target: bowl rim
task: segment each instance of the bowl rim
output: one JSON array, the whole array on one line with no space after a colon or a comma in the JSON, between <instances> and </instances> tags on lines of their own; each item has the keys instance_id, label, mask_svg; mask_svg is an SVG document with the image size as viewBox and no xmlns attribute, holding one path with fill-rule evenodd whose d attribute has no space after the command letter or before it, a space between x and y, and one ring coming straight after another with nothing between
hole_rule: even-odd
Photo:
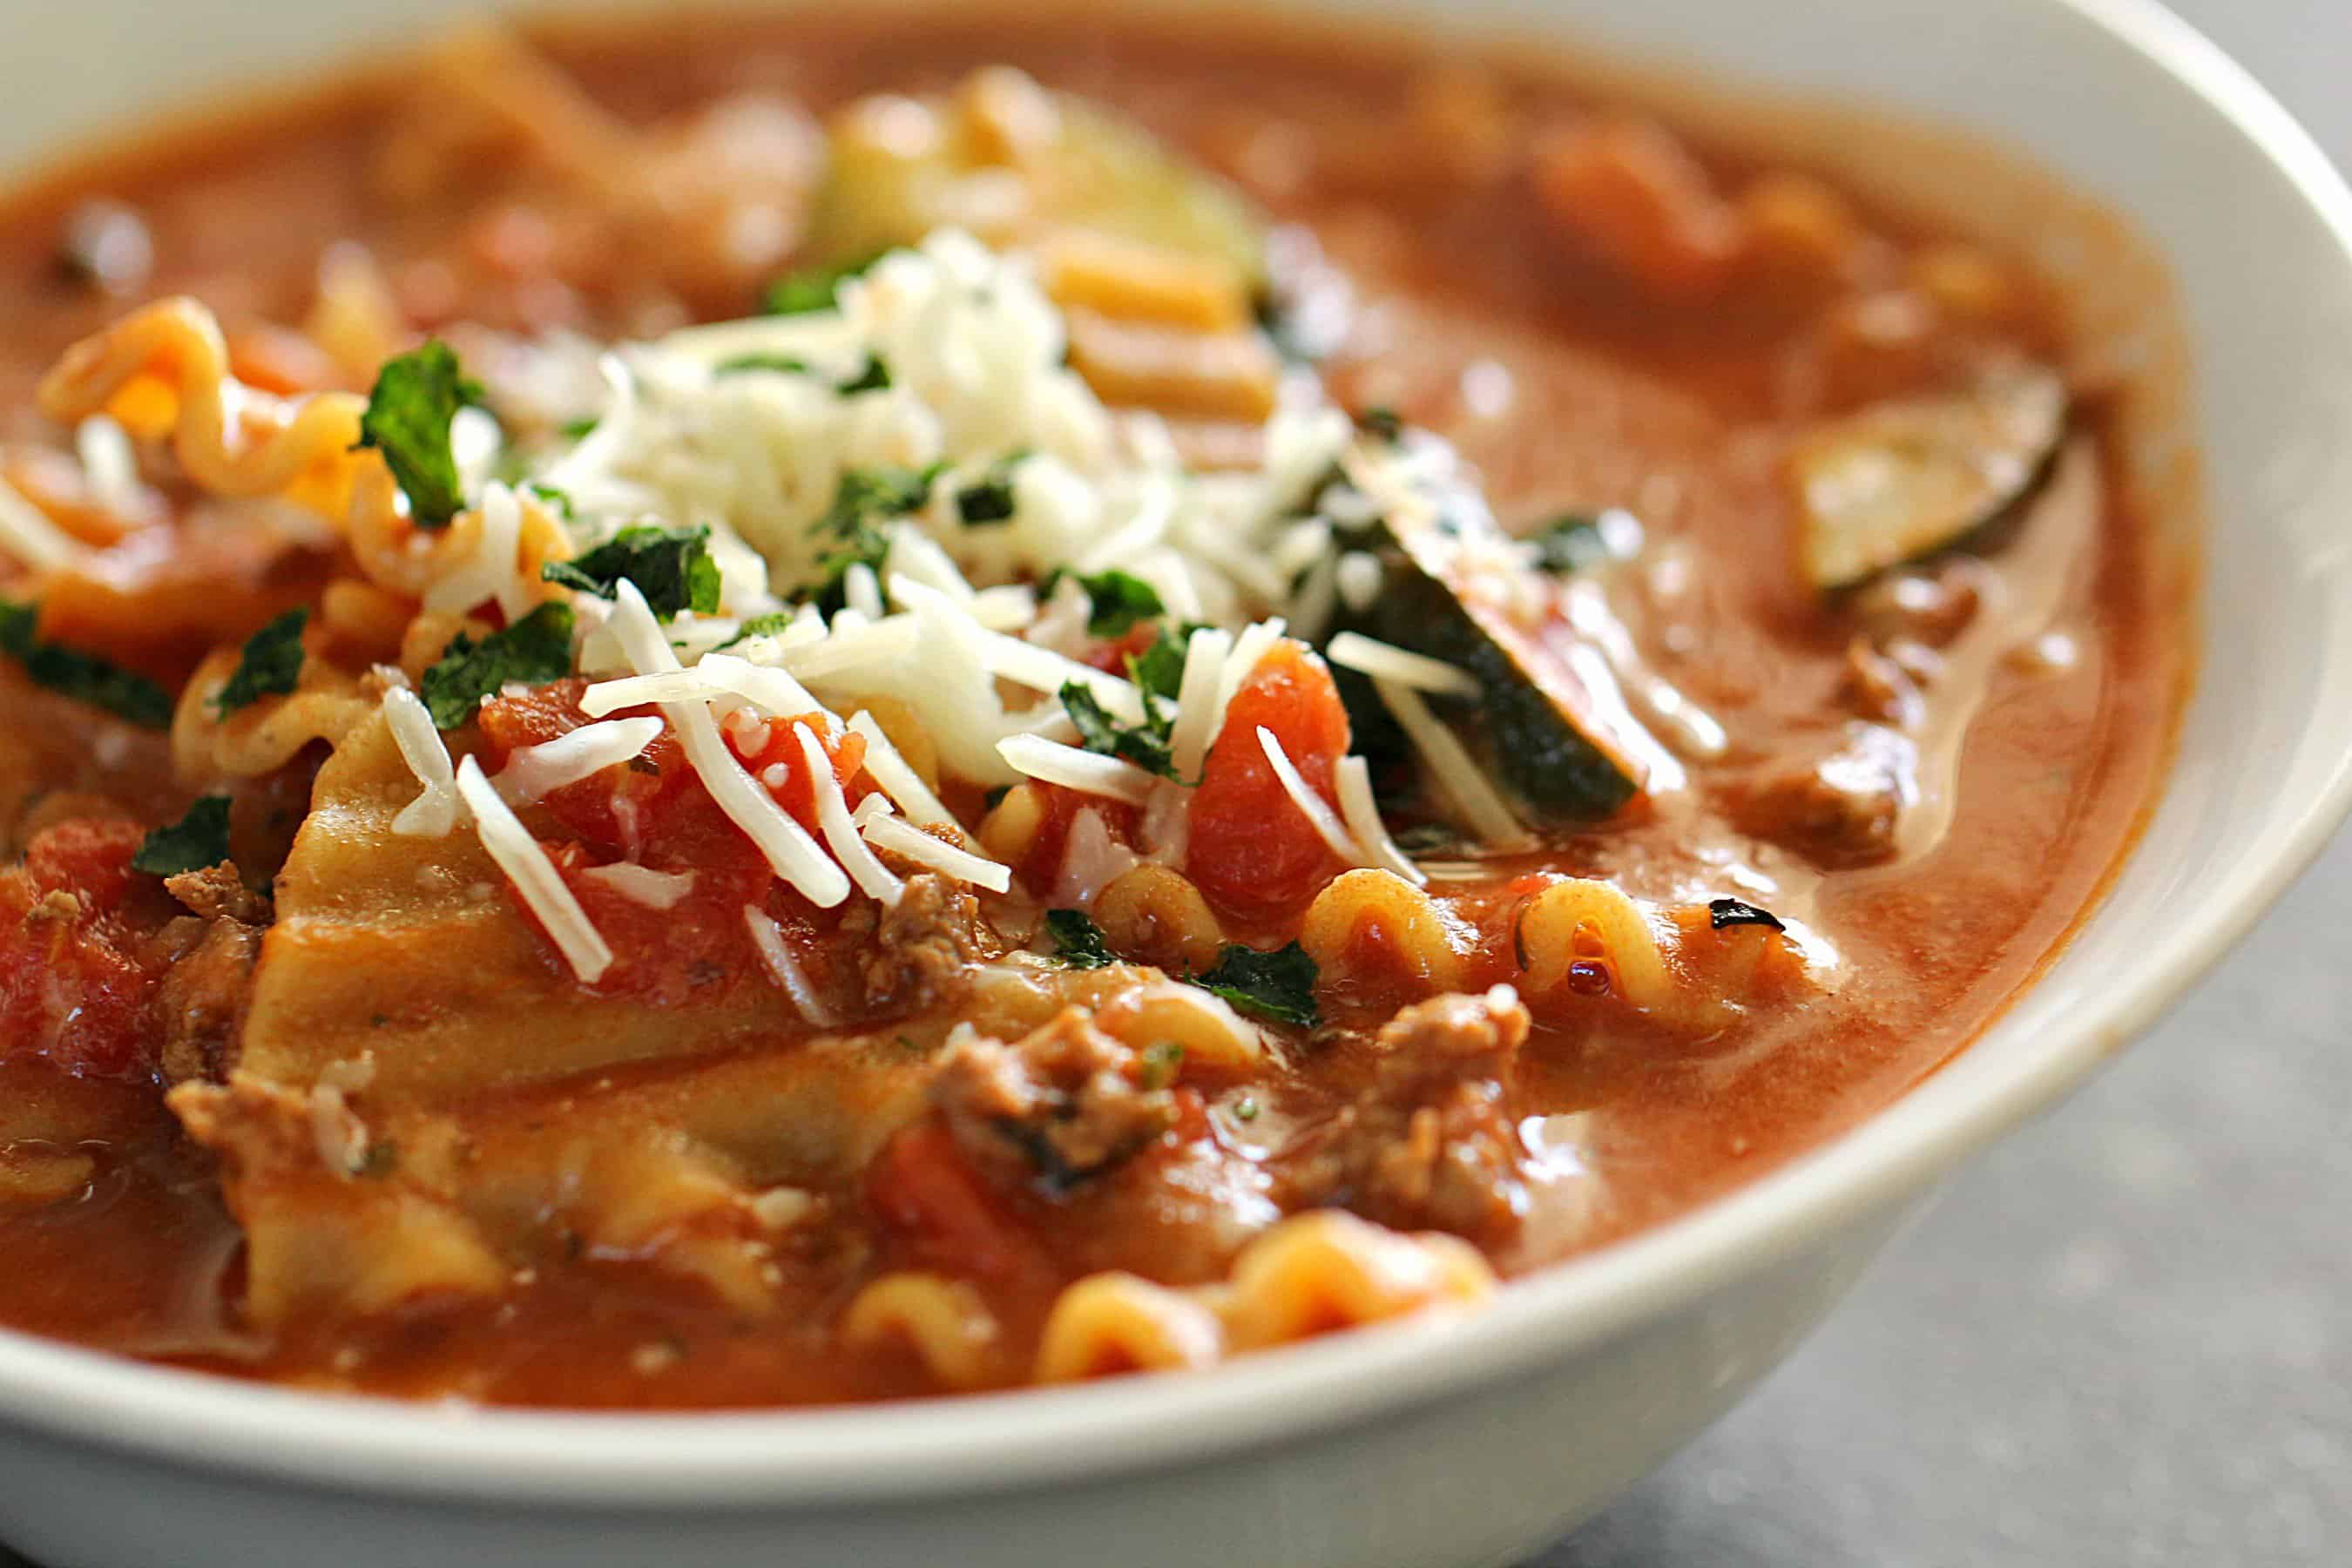
<instances>
[{"instance_id":1,"label":"bowl rim","mask_svg":"<svg viewBox=\"0 0 2352 1568\"><path fill-rule=\"evenodd\" d=\"M2155 941L2147 983L2077 1011L2046 1047L2000 1073L1937 1097L1931 1079L1822 1146L1668 1224L1517 1281L1477 1312L1382 1324L1176 1376L820 1409L648 1414L536 1412L312 1394L143 1363L0 1328L0 1438L47 1438L156 1464L381 1495L645 1510L813 1506L990 1492L1201 1460L1349 1425L1549 1365L1799 1252L1808 1241L1864 1222L1919 1190L1965 1155L2072 1089L2210 967L2318 855L2352 806L2352 751L2337 754L2302 799L2287 801L2258 846ZM2157 0L2045 0L2133 51L2221 118L2276 168L2335 242L2352 279L2352 193L2315 142L2247 70Z\"/></svg>"}]
</instances>

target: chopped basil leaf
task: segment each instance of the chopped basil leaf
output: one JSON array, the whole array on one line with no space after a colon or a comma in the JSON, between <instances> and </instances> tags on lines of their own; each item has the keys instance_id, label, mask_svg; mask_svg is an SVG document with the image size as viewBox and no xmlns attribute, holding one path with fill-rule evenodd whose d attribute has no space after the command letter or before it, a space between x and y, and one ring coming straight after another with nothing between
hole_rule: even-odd
<instances>
[{"instance_id":1,"label":"chopped basil leaf","mask_svg":"<svg viewBox=\"0 0 2352 1568\"><path fill-rule=\"evenodd\" d=\"M571 672L574 615L568 605L551 602L539 605L525 617L476 643L461 631L445 648L442 658L424 672L419 692L436 729L456 729L474 716L483 700L510 683L536 686L563 678Z\"/></svg>"},{"instance_id":2,"label":"chopped basil leaf","mask_svg":"<svg viewBox=\"0 0 2352 1568\"><path fill-rule=\"evenodd\" d=\"M748 353L725 359L715 365L712 374L716 376L725 376L752 372L805 374L809 368L805 361L794 356L768 353Z\"/></svg>"},{"instance_id":3,"label":"chopped basil leaf","mask_svg":"<svg viewBox=\"0 0 2352 1568\"><path fill-rule=\"evenodd\" d=\"M1224 945L1217 964L1191 982L1230 1002L1242 1012L1270 1020L1311 1028L1319 1023L1319 1012L1313 992L1318 977L1317 964L1299 943L1295 941L1281 949L1265 953L1237 943Z\"/></svg>"},{"instance_id":4,"label":"chopped basil leaf","mask_svg":"<svg viewBox=\"0 0 2352 1568\"><path fill-rule=\"evenodd\" d=\"M819 562L822 574L816 591L818 605L829 614L842 605L844 580L850 567L862 563L879 573L887 555L888 541L878 525L881 521L915 512L928 502L933 484L944 465L935 464L919 470L887 464L846 470L841 477L833 504L810 529L812 534L829 534L840 542Z\"/></svg>"},{"instance_id":5,"label":"chopped basil leaf","mask_svg":"<svg viewBox=\"0 0 2352 1568\"><path fill-rule=\"evenodd\" d=\"M305 658L301 638L309 616L308 609L299 608L282 614L255 633L245 642L237 668L212 700L215 711L222 716L244 708L266 696L288 694L295 690Z\"/></svg>"},{"instance_id":6,"label":"chopped basil leaf","mask_svg":"<svg viewBox=\"0 0 2352 1568\"><path fill-rule=\"evenodd\" d=\"M37 638L38 605L0 601L0 651L17 661L36 684L99 708L130 722L150 728L163 728L172 721L173 700L171 695L150 679L121 668L99 657Z\"/></svg>"},{"instance_id":7,"label":"chopped basil leaf","mask_svg":"<svg viewBox=\"0 0 2352 1568\"><path fill-rule=\"evenodd\" d=\"M1030 454L1023 450L1010 453L994 463L980 479L958 491L956 500L959 518L966 526L986 526L1007 522L1014 516L1016 506L1011 469Z\"/></svg>"},{"instance_id":8,"label":"chopped basil leaf","mask_svg":"<svg viewBox=\"0 0 2352 1568\"><path fill-rule=\"evenodd\" d=\"M709 527L666 529L648 523L624 528L604 543L569 563L549 563L541 568L544 580L610 598L622 579L634 583L657 617L667 621L685 610L709 615L719 608L721 584L719 568L708 551Z\"/></svg>"},{"instance_id":9,"label":"chopped basil leaf","mask_svg":"<svg viewBox=\"0 0 2352 1568\"><path fill-rule=\"evenodd\" d=\"M1077 729L1086 750L1123 760L1162 777L1176 777L1168 741L1173 720L1147 694L1145 699L1146 719L1142 724L1123 727L1113 720L1088 688L1076 681L1066 682L1059 693L1061 701Z\"/></svg>"},{"instance_id":10,"label":"chopped basil leaf","mask_svg":"<svg viewBox=\"0 0 2352 1568\"><path fill-rule=\"evenodd\" d=\"M1166 613L1162 600L1148 584L1123 570L1114 569L1093 574L1077 574L1058 566L1048 572L1036 584L1036 595L1041 603L1049 598L1065 577L1076 582L1087 595L1090 605L1088 632L1097 638L1114 638L1125 636L1138 621L1153 618Z\"/></svg>"},{"instance_id":11,"label":"chopped basil leaf","mask_svg":"<svg viewBox=\"0 0 2352 1568\"><path fill-rule=\"evenodd\" d=\"M584 438L594 431L601 421L597 416L584 416L568 421L559 427L559 434L565 439L576 442Z\"/></svg>"},{"instance_id":12,"label":"chopped basil leaf","mask_svg":"<svg viewBox=\"0 0 2352 1568\"><path fill-rule=\"evenodd\" d=\"M1367 436L1392 444L1402 437L1405 422L1393 408L1384 405L1374 405L1362 410L1353 417L1358 429Z\"/></svg>"},{"instance_id":13,"label":"chopped basil leaf","mask_svg":"<svg viewBox=\"0 0 2352 1568\"><path fill-rule=\"evenodd\" d=\"M1118 961L1108 947L1106 936L1101 928L1081 910L1071 909L1055 909L1045 913L1045 927L1055 943L1055 954L1068 967L1085 969L1103 967Z\"/></svg>"},{"instance_id":14,"label":"chopped basil leaf","mask_svg":"<svg viewBox=\"0 0 2352 1568\"><path fill-rule=\"evenodd\" d=\"M877 252L848 263L803 268L772 283L765 291L762 303L763 312L772 315L793 315L827 310L836 307L838 288L843 281L864 273L886 252Z\"/></svg>"},{"instance_id":15,"label":"chopped basil leaf","mask_svg":"<svg viewBox=\"0 0 2352 1568\"><path fill-rule=\"evenodd\" d=\"M566 521L576 521L576 510L572 500L568 492L557 487L536 481L530 481L524 488L551 507Z\"/></svg>"},{"instance_id":16,"label":"chopped basil leaf","mask_svg":"<svg viewBox=\"0 0 2352 1568\"><path fill-rule=\"evenodd\" d=\"M887 363L878 355L869 352L864 365L856 376L838 384L836 390L840 395L846 395L887 389L892 385L892 380Z\"/></svg>"},{"instance_id":17,"label":"chopped basil leaf","mask_svg":"<svg viewBox=\"0 0 2352 1568\"><path fill-rule=\"evenodd\" d=\"M1596 515L1570 513L1553 520L1532 538L1538 550L1538 565L1555 573L1577 573L1606 563L1612 555L1603 537Z\"/></svg>"},{"instance_id":18,"label":"chopped basil leaf","mask_svg":"<svg viewBox=\"0 0 2352 1568\"><path fill-rule=\"evenodd\" d=\"M790 612L770 612L751 617L740 624L735 635L719 644L715 651L719 651L752 638L778 635L792 624L793 617Z\"/></svg>"},{"instance_id":19,"label":"chopped basil leaf","mask_svg":"<svg viewBox=\"0 0 2352 1568\"><path fill-rule=\"evenodd\" d=\"M1151 710L1151 699L1174 700L1178 694L1185 664L1189 630L1181 638L1163 630L1151 646L1141 653L1126 656L1127 673L1145 695L1148 711Z\"/></svg>"},{"instance_id":20,"label":"chopped basil leaf","mask_svg":"<svg viewBox=\"0 0 2352 1568\"><path fill-rule=\"evenodd\" d=\"M1180 1072L1185 1050L1180 1042L1161 1041L1147 1046L1139 1054L1139 1087L1148 1091L1163 1089L1174 1082Z\"/></svg>"},{"instance_id":21,"label":"chopped basil leaf","mask_svg":"<svg viewBox=\"0 0 2352 1568\"><path fill-rule=\"evenodd\" d=\"M1719 898L1711 900L1708 905L1711 929L1718 930L1732 926L1759 925L1776 931L1785 931L1785 924L1771 912L1736 899Z\"/></svg>"},{"instance_id":22,"label":"chopped basil leaf","mask_svg":"<svg viewBox=\"0 0 2352 1568\"><path fill-rule=\"evenodd\" d=\"M452 420L461 407L484 401L483 388L463 374L455 352L436 339L384 363L372 390L356 447L378 449L409 502L413 521L424 528L444 527L464 505L450 437Z\"/></svg>"},{"instance_id":23,"label":"chopped basil leaf","mask_svg":"<svg viewBox=\"0 0 2352 1568\"><path fill-rule=\"evenodd\" d=\"M229 841L230 798L225 795L212 795L197 799L180 821L148 832L131 861L132 869L162 878L210 868L231 858Z\"/></svg>"}]
</instances>

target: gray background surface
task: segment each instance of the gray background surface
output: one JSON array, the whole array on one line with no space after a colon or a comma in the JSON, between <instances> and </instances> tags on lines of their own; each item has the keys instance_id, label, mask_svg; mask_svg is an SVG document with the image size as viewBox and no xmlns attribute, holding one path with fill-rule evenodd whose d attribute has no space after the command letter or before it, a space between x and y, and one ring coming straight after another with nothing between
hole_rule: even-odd
<instances>
[{"instance_id":1,"label":"gray background surface","mask_svg":"<svg viewBox=\"0 0 2352 1568\"><path fill-rule=\"evenodd\" d=\"M1948 1565L2352 1564L2352 949L2343 909L2352 886L2352 838L2340 839L2260 930L2153 1033L2071 1102L1966 1171L1816 1337L1748 1404L1604 1514L1527 1568L1944 1568ZM2352 158L2352 0L2177 0L2177 7L2266 80L2344 163ZM34 1568L1 1549L0 1568Z\"/></svg>"}]
</instances>

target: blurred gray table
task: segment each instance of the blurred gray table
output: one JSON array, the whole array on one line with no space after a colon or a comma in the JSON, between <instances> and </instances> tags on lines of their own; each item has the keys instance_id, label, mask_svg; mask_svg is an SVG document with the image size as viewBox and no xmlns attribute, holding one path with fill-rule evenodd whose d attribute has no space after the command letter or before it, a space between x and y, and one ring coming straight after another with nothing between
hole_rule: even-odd
<instances>
[{"instance_id":1,"label":"blurred gray table","mask_svg":"<svg viewBox=\"0 0 2352 1568\"><path fill-rule=\"evenodd\" d=\"M2276 912L2163 1026L2064 1107L1968 1170L1813 1340L1748 1404L1595 1521L1526 1568L2238 1568L2352 1564L2352 839L2340 839ZM2345 163L2352 164L2352 0L2175 0L2178 8L2265 79ZM33 1568L1 1549L0 1568Z\"/></svg>"}]
</instances>

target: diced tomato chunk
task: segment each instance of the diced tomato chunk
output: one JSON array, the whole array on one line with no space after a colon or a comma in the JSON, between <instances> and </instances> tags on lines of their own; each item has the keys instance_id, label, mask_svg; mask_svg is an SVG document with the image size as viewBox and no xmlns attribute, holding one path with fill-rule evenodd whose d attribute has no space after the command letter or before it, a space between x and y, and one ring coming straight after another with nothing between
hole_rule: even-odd
<instances>
[{"instance_id":1,"label":"diced tomato chunk","mask_svg":"<svg viewBox=\"0 0 2352 1568\"><path fill-rule=\"evenodd\" d=\"M935 1119L919 1122L895 1134L867 1169L866 1200L879 1217L900 1231L921 1259L964 1277L1002 1280L1035 1270L1039 1262L1034 1243L1003 1210L981 1177L972 1171L950 1130Z\"/></svg>"},{"instance_id":2,"label":"diced tomato chunk","mask_svg":"<svg viewBox=\"0 0 2352 1568\"><path fill-rule=\"evenodd\" d=\"M176 910L158 884L130 868L144 831L127 820L67 820L34 838L23 865L0 873L0 1056L43 1057L80 1076L136 1079L153 1072L160 1035L151 1007L169 962L156 936Z\"/></svg>"},{"instance_id":3,"label":"diced tomato chunk","mask_svg":"<svg viewBox=\"0 0 2352 1568\"><path fill-rule=\"evenodd\" d=\"M781 805L812 833L818 830L814 786L795 729L804 724L816 738L850 805L854 807L869 789L859 784L867 743L864 738L839 726L819 712L771 721L767 739L756 755L744 759L746 768L765 784L768 770L780 764L783 770L780 783L768 786Z\"/></svg>"},{"instance_id":4,"label":"diced tomato chunk","mask_svg":"<svg viewBox=\"0 0 2352 1568\"><path fill-rule=\"evenodd\" d=\"M1186 873L1210 900L1227 912L1249 918L1266 918L1297 908L1344 868L1284 787L1264 751L1256 731L1271 731L1308 786L1329 802L1336 799L1336 763L1348 749L1350 726L1328 668L1302 645L1287 639L1275 646L1236 693L1206 760L1202 779L1192 801Z\"/></svg>"}]
</instances>

